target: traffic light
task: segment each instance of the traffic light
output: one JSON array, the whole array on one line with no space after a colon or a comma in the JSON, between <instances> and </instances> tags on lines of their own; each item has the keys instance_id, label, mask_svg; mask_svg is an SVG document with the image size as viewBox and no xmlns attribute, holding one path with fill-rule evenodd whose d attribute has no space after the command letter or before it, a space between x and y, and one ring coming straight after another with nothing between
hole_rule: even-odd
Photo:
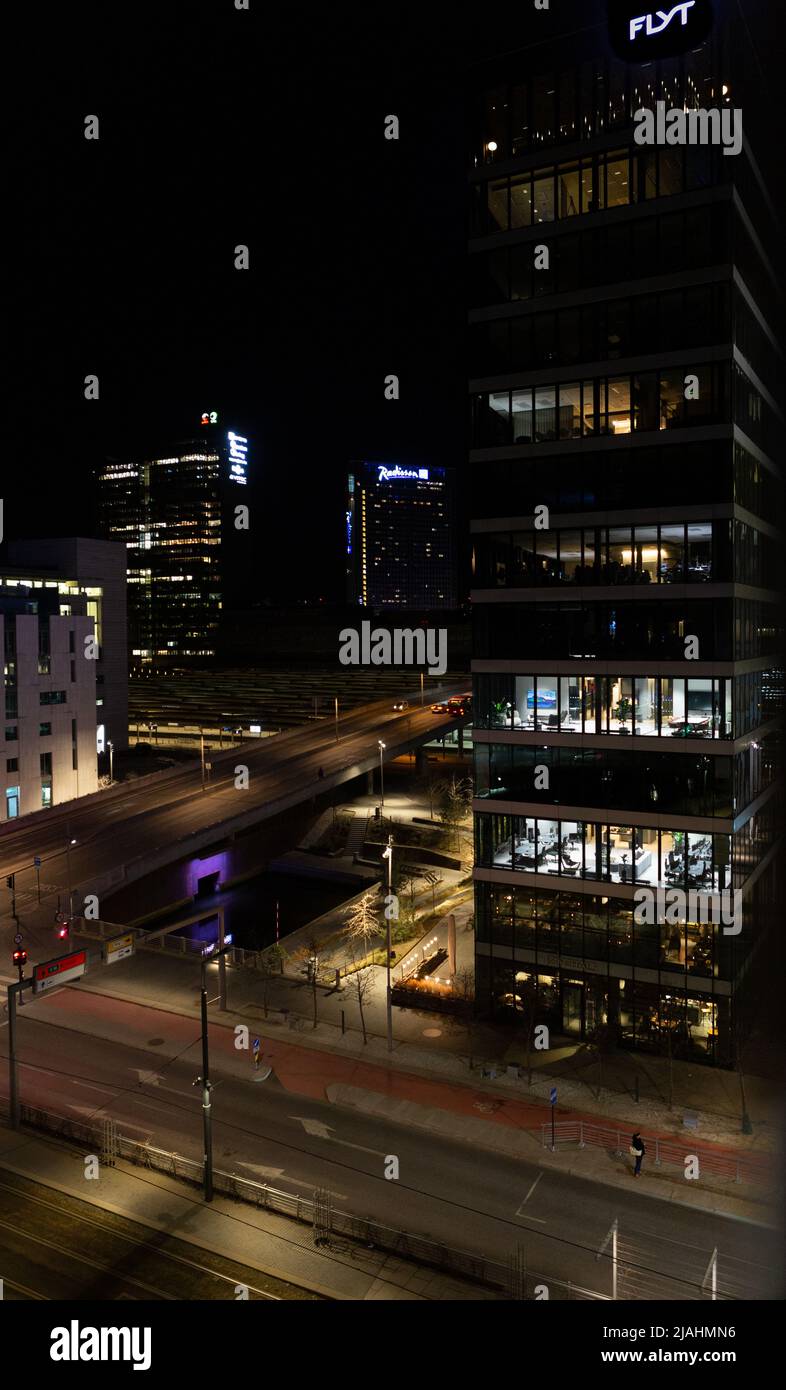
<instances>
[{"instance_id":1,"label":"traffic light","mask_svg":"<svg viewBox=\"0 0 786 1390\"><path fill-rule=\"evenodd\" d=\"M65 939L69 937L70 929L68 922L59 925L57 933L58 939Z\"/></svg>"},{"instance_id":2,"label":"traffic light","mask_svg":"<svg viewBox=\"0 0 786 1390\"><path fill-rule=\"evenodd\" d=\"M13 891L15 883L15 874L8 874L6 880L8 888Z\"/></svg>"},{"instance_id":3,"label":"traffic light","mask_svg":"<svg viewBox=\"0 0 786 1390\"><path fill-rule=\"evenodd\" d=\"M23 966L27 963L28 955L26 949L18 948L13 951L13 963L19 967Z\"/></svg>"}]
</instances>

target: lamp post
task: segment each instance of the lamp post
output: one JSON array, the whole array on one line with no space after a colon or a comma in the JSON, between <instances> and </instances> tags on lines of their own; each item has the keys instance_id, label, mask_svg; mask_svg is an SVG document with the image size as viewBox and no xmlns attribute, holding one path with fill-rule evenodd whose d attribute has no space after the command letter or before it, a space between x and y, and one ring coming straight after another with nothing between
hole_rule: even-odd
<instances>
[{"instance_id":1,"label":"lamp post","mask_svg":"<svg viewBox=\"0 0 786 1390\"><path fill-rule=\"evenodd\" d=\"M205 782L206 778L205 769L205 756L204 735L204 731L202 727L200 727L200 749L201 771L201 778L202 790L205 791Z\"/></svg>"},{"instance_id":2,"label":"lamp post","mask_svg":"<svg viewBox=\"0 0 786 1390\"><path fill-rule=\"evenodd\" d=\"M113 782L113 742L109 739L107 745L109 750L110 768L110 786Z\"/></svg>"},{"instance_id":3,"label":"lamp post","mask_svg":"<svg viewBox=\"0 0 786 1390\"><path fill-rule=\"evenodd\" d=\"M391 960L392 943L391 936L391 909L393 862L393 836L389 834L387 847L383 852L383 856L387 861L388 870L387 877L386 926L386 1008L387 1030L387 1050L392 1053L393 1047L392 1015Z\"/></svg>"},{"instance_id":4,"label":"lamp post","mask_svg":"<svg viewBox=\"0 0 786 1390\"><path fill-rule=\"evenodd\" d=\"M337 695L335 698L335 730L336 742L339 742L339 700Z\"/></svg>"},{"instance_id":5,"label":"lamp post","mask_svg":"<svg viewBox=\"0 0 786 1390\"><path fill-rule=\"evenodd\" d=\"M76 838L71 838L70 833L70 828L67 822L66 827L66 847L67 869L68 895L68 909L69 921L73 914L73 900L72 877L70 853L70 848L78 843Z\"/></svg>"},{"instance_id":6,"label":"lamp post","mask_svg":"<svg viewBox=\"0 0 786 1390\"><path fill-rule=\"evenodd\" d=\"M384 806L384 784L383 761L383 753L387 745L382 740L378 740L380 761L380 802L381 806Z\"/></svg>"},{"instance_id":7,"label":"lamp post","mask_svg":"<svg viewBox=\"0 0 786 1390\"><path fill-rule=\"evenodd\" d=\"M200 996L202 1071L192 1085L201 1087L203 1120L203 1181L204 1201L211 1202L213 1198L213 1166L211 1096L212 1084L209 1077L208 999L206 969L211 960L218 959L221 997L220 1004L221 1009L226 1008L225 979L225 955L232 948L224 944L223 913L220 913L219 950L201 958L201 987Z\"/></svg>"},{"instance_id":8,"label":"lamp post","mask_svg":"<svg viewBox=\"0 0 786 1390\"><path fill-rule=\"evenodd\" d=\"M425 672L421 671L420 676L420 698L421 708L424 704L424 673Z\"/></svg>"}]
</instances>

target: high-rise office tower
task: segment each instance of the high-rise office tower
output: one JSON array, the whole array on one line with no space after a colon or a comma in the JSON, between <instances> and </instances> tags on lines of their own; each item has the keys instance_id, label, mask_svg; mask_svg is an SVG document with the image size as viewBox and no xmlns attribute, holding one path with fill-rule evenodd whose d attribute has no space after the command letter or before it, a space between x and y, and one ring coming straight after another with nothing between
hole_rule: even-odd
<instances>
[{"instance_id":1,"label":"high-rise office tower","mask_svg":"<svg viewBox=\"0 0 786 1390\"><path fill-rule=\"evenodd\" d=\"M353 465L348 480L345 515L347 595L349 602L374 609L452 609L456 607L456 563L453 525L454 505L452 470L441 467L426 467L364 462Z\"/></svg>"},{"instance_id":2,"label":"high-rise office tower","mask_svg":"<svg viewBox=\"0 0 786 1390\"><path fill-rule=\"evenodd\" d=\"M533 1016L575 1039L604 1035L627 1046L729 1066L738 1058L752 1017L779 900L779 717L783 686L780 606L783 491L778 235L761 160L767 157L765 98L739 7L697 2L679 9L670 33L650 34L635 5L615 5L616 33L594 2L544 28L532 23L533 43L474 77L471 156L470 353L476 793L476 966L479 1000L493 1011L521 1022Z\"/></svg>"},{"instance_id":3,"label":"high-rise office tower","mask_svg":"<svg viewBox=\"0 0 786 1390\"><path fill-rule=\"evenodd\" d=\"M103 535L126 543L127 553L129 648L133 666L211 659L215 654L217 631L229 588L238 584L248 557L248 530L237 524L236 508L247 503L249 441L245 435L224 426L215 411L203 415L197 434L162 450L160 454L138 462L107 460L97 477L99 522Z\"/></svg>"}]
</instances>

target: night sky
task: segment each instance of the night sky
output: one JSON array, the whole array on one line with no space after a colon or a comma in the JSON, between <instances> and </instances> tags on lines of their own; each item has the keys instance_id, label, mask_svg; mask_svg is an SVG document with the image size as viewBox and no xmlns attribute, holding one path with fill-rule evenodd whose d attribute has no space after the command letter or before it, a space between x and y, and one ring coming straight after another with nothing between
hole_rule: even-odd
<instances>
[{"instance_id":1,"label":"night sky","mask_svg":"<svg viewBox=\"0 0 786 1390\"><path fill-rule=\"evenodd\" d=\"M187 434L206 409L249 435L256 523L262 537L255 601L342 596L341 507L347 462L356 457L464 467L466 170L461 81L471 64L573 15L578 28L599 8L592 0L553 0L554 20L523 3L491 9L436 5L289 7L277 16L259 0L238 14L231 0L196 3L80 5L52 17L30 12L27 42L34 61L19 60L5 174L13 244L3 280L14 335L11 367L6 379L6 535L94 533L91 470L103 456L139 456ZM388 371L401 375L402 400L385 402L382 383ZM402 119L401 141L383 140L383 120L392 111ZM83 401L83 377L93 371L100 377L100 402ZM233 247L250 246L251 271L233 270ZM100 141L83 139L84 116L101 120Z\"/></svg>"}]
</instances>

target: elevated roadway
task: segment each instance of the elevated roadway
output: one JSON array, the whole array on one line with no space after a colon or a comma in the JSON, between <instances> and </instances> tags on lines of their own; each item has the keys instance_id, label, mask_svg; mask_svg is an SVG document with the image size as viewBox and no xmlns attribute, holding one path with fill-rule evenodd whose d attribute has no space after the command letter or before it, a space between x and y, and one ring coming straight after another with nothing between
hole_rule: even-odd
<instances>
[{"instance_id":1,"label":"elevated roadway","mask_svg":"<svg viewBox=\"0 0 786 1390\"><path fill-rule=\"evenodd\" d=\"M153 872L379 767L379 739L385 743L385 762L419 747L467 722L450 714L435 714L414 695L407 710L394 712L390 698L359 707L336 722L326 718L271 737L209 754L211 769L204 787L200 762L112 787L0 826L0 880L4 913L12 906L5 878L14 873L16 894L37 895L39 878L43 896L55 888L103 894ZM443 701L462 690L451 687L431 696ZM235 768L247 768L247 787L239 786ZM39 872L34 869L35 856L42 860Z\"/></svg>"}]
</instances>

